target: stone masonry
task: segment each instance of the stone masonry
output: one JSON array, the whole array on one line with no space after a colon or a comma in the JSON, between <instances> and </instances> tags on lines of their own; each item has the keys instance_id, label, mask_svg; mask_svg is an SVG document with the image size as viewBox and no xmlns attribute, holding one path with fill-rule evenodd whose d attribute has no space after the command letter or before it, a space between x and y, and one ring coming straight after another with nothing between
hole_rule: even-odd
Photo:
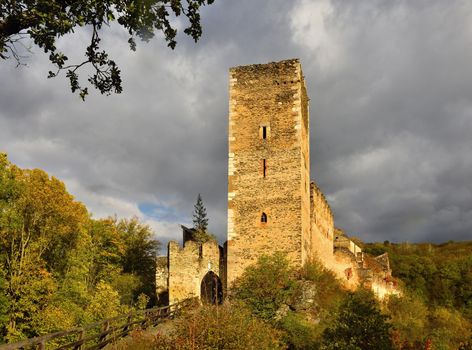
<instances>
[{"instance_id":1,"label":"stone masonry","mask_svg":"<svg viewBox=\"0 0 472 350\"><path fill-rule=\"evenodd\" d=\"M193 296L203 298L203 287L207 285L222 293L242 274L247 266L256 262L259 257L282 251L293 266L300 267L306 262L317 260L337 275L348 288L354 289L361 284L371 288L381 297L395 292L387 255L376 258L366 256L359 247L334 226L334 218L327 200L314 181L310 181L309 118L309 100L299 59L292 59L278 62L230 68L229 91L228 219L227 241L224 248L213 242L199 243L193 240L191 230L184 227L184 244L182 248L177 242L169 242L167 264L159 261L156 281L160 295L167 295L170 303Z\"/></svg>"},{"instance_id":2,"label":"stone masonry","mask_svg":"<svg viewBox=\"0 0 472 350\"><path fill-rule=\"evenodd\" d=\"M228 285L240 275L248 265L256 262L261 255L281 251L295 264L300 265L311 255L310 247L309 157L308 100L303 76L299 60L289 60L276 63L238 67L230 69L228 192ZM261 218L264 213L268 222L262 222Z\"/></svg>"}]
</instances>

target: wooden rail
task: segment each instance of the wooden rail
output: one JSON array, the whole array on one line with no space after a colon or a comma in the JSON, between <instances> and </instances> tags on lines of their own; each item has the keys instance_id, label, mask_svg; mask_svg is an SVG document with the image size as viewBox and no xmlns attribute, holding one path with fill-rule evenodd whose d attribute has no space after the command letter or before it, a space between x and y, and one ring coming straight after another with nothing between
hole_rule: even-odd
<instances>
[{"instance_id":1,"label":"wooden rail","mask_svg":"<svg viewBox=\"0 0 472 350\"><path fill-rule=\"evenodd\" d=\"M28 349L41 350L52 349L61 350L65 349L82 350L90 350L101 349L107 345L128 335L133 329L140 328L144 329L150 326L155 326L163 320L175 317L183 308L190 306L196 301L193 299L189 299L172 305L136 311L83 326L38 337L28 339L14 343L0 345L0 350L7 350Z\"/></svg>"}]
</instances>

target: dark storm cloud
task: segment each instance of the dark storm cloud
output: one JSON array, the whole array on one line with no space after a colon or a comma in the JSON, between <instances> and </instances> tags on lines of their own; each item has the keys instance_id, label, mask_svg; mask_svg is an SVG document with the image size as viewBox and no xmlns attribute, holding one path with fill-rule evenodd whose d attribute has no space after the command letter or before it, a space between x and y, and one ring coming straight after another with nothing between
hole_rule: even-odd
<instances>
[{"instance_id":1,"label":"dark storm cloud","mask_svg":"<svg viewBox=\"0 0 472 350\"><path fill-rule=\"evenodd\" d=\"M470 239L472 226L471 160L472 138L472 70L468 68L472 58L472 5L464 1L409 2L375 1L225 1L221 0L202 11L204 34L199 44L181 36L177 49L171 52L159 38L148 44L139 44L137 53L129 52L125 33L115 28L103 39L123 71L125 93L107 98L93 94L83 103L70 93L64 78L45 80L49 65L39 52L31 61L29 68L16 69L4 62L0 67L0 77L9 83L0 85L0 148L8 153L11 160L24 167L40 167L66 181L70 190L96 214L140 215L150 222L163 240L180 235L177 223L189 223L197 193L201 193L208 210L211 230L224 240L226 229L228 70L231 66L300 57L311 98L311 122L312 176L326 193L335 213L337 225L366 240L416 241L427 240ZM76 41L63 41L64 47L80 58L81 52L74 44L86 35L78 32Z\"/></svg>"},{"instance_id":2,"label":"dark storm cloud","mask_svg":"<svg viewBox=\"0 0 472 350\"><path fill-rule=\"evenodd\" d=\"M318 65L305 65L306 74L313 77L310 94L314 100L314 135L312 162L315 177L332 200L338 225L367 240L425 240L470 239L472 235L470 221L472 202L469 181L472 175L470 151L472 147L472 72L468 67L472 54L471 5L465 2L377 2L354 3L334 2L325 29L331 41L320 50L335 46L338 63L327 72Z\"/></svg>"}]
</instances>

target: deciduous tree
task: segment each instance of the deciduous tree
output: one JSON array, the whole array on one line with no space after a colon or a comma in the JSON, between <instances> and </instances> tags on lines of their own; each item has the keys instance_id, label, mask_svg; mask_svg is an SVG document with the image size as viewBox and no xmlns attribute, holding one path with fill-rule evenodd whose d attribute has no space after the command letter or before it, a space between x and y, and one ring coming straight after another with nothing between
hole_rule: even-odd
<instances>
[{"instance_id":1,"label":"deciduous tree","mask_svg":"<svg viewBox=\"0 0 472 350\"><path fill-rule=\"evenodd\" d=\"M233 296L237 299L245 303L255 315L263 319L270 320L274 318L278 309L290 298L294 291L296 284L292 277L294 273L287 260L282 253L278 252L271 256L263 256L258 259L257 263L246 268L242 276L237 280L232 288Z\"/></svg>"},{"instance_id":2,"label":"deciduous tree","mask_svg":"<svg viewBox=\"0 0 472 350\"><path fill-rule=\"evenodd\" d=\"M176 18L182 16L188 20L188 25L183 32L197 41L203 32L200 22L200 9L203 5L212 4L214 0L48 0L6 0L0 2L0 58L5 59L13 57L19 64L23 63L21 46L25 47L25 40L30 39L45 52L49 54L49 60L57 68L49 73L49 77L56 77L61 70L66 71L66 76L69 80L72 92L78 92L83 100L89 90L80 83L78 73L80 69L87 65L91 67L93 74L88 78L88 82L103 94L118 93L122 91L121 72L114 60L100 46L102 32L113 23L117 23L126 30L129 36L128 42L132 51L136 50L136 37L147 42L159 32L163 33L165 40L170 48L175 48L177 29ZM85 58L82 62L70 63L66 53L61 52L57 46L57 39L70 34L80 28L86 28L91 40L85 50Z\"/></svg>"},{"instance_id":3,"label":"deciduous tree","mask_svg":"<svg viewBox=\"0 0 472 350\"><path fill-rule=\"evenodd\" d=\"M341 305L340 310L332 326L328 327L323 334L323 350L376 350L380 349L387 350L393 349L393 345L389 334L391 326L388 322L388 317L382 313L372 292L366 290L362 290L354 293L350 293L343 304Z\"/></svg>"}]
</instances>

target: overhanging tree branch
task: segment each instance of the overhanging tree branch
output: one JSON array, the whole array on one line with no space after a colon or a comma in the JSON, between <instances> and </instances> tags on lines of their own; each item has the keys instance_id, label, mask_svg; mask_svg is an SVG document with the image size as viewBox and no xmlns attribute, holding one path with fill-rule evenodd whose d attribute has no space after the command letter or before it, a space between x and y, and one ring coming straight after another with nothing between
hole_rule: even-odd
<instances>
[{"instance_id":1,"label":"overhanging tree branch","mask_svg":"<svg viewBox=\"0 0 472 350\"><path fill-rule=\"evenodd\" d=\"M49 78L55 77L63 70L67 71L66 76L69 80L72 92L77 92L83 100L88 93L88 89L79 83L79 71L83 66L90 65L94 73L87 78L88 82L103 94L120 93L122 89L121 72L115 61L109 58L107 52L100 49L100 32L113 21L125 28L130 36L128 42L132 51L136 50L135 37L147 42L154 37L156 32L162 32L169 48L175 49L177 30L172 24L172 19L182 15L187 18L189 25L183 31L196 41L201 37L200 10L202 6L212 4L215 0L106 0L98 1L76 0L7 0L0 3L0 59L14 58L21 65L24 58L20 53L15 43L21 43L29 38L46 53L49 53L49 59L56 68L55 72L49 71ZM57 49L56 44L57 39L73 32L77 27L92 27L91 41L85 52L86 59L80 63L66 64L68 57Z\"/></svg>"}]
</instances>

